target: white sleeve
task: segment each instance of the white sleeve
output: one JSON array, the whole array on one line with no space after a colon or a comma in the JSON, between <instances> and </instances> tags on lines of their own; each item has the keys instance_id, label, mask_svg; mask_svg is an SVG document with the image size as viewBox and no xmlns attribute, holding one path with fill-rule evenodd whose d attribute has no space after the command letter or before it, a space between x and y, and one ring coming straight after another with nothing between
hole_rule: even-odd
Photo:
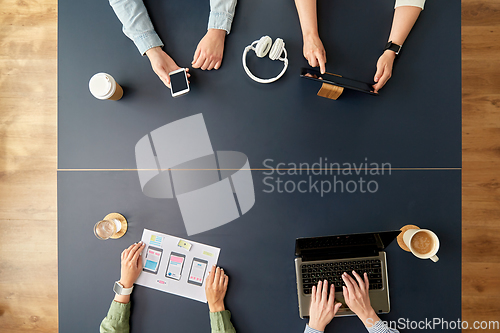
<instances>
[{"instance_id":1,"label":"white sleeve","mask_svg":"<svg viewBox=\"0 0 500 333\"><path fill-rule=\"evenodd\" d=\"M396 0L395 7L396 8L402 6L412 6L419 7L423 10L424 8L425 0Z\"/></svg>"}]
</instances>

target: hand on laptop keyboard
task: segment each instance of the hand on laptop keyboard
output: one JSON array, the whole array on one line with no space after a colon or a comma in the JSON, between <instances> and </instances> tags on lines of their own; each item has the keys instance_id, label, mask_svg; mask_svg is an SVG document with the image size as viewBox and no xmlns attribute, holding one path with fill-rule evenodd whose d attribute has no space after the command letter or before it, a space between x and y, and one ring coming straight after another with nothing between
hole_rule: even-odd
<instances>
[{"instance_id":1,"label":"hand on laptop keyboard","mask_svg":"<svg viewBox=\"0 0 500 333\"><path fill-rule=\"evenodd\" d=\"M309 327L319 331L324 331L326 326L330 323L342 304L343 303L335 303L335 286L332 284L328 287L328 280L319 281L318 284L312 287L310 308L309 311Z\"/></svg>"},{"instance_id":2,"label":"hand on laptop keyboard","mask_svg":"<svg viewBox=\"0 0 500 333\"><path fill-rule=\"evenodd\" d=\"M367 273L364 273L362 277L353 270L351 274L344 273L342 276L345 286L343 286L343 295L347 305L363 322L365 326L370 327L377 322L379 318L371 306L369 295L370 284Z\"/></svg>"}]
</instances>

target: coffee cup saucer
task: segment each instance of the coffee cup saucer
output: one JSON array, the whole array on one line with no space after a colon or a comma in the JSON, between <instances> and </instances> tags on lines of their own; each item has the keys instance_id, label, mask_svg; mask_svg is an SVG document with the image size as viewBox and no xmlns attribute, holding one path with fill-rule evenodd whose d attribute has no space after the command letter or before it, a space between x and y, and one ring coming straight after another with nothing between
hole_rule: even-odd
<instances>
[{"instance_id":1,"label":"coffee cup saucer","mask_svg":"<svg viewBox=\"0 0 500 333\"><path fill-rule=\"evenodd\" d=\"M401 232L397 237L397 242L401 249L402 249L407 252L411 252L404 242L403 237L404 233L408 230L413 229L420 229L418 226L414 225L405 225L401 229L400 228Z\"/></svg>"}]
</instances>

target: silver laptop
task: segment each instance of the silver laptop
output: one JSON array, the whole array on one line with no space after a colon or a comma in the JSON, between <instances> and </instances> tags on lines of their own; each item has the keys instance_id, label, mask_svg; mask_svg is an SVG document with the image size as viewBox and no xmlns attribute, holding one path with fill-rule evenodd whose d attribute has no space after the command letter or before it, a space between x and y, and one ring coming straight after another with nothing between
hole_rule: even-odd
<instances>
[{"instance_id":1,"label":"silver laptop","mask_svg":"<svg viewBox=\"0 0 500 333\"><path fill-rule=\"evenodd\" d=\"M360 274L367 273L370 285L370 302L376 313L386 313L390 312L389 288L388 283L386 254L384 250L399 234L400 230L382 232L303 238L296 238L295 255L295 262L299 312L301 318L308 317L312 286L317 285L318 281L328 280L329 284L335 284L335 300L343 304L335 316L349 316L355 314L346 306L342 292L343 281L340 275L345 272L351 275L353 270Z\"/></svg>"}]
</instances>

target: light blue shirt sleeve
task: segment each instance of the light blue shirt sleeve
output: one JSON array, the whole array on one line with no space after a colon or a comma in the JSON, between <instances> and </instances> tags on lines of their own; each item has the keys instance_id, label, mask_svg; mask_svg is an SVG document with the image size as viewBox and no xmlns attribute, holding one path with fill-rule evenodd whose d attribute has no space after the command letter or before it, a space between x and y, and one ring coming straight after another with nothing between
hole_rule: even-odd
<instances>
[{"instance_id":1,"label":"light blue shirt sleeve","mask_svg":"<svg viewBox=\"0 0 500 333\"><path fill-rule=\"evenodd\" d=\"M396 329L391 328L386 325L386 324L379 320L374 325L370 327L366 327L367 331L370 333L398 333L400 332ZM307 323L305 328L304 333L323 333L323 331L319 331L310 327Z\"/></svg>"},{"instance_id":2,"label":"light blue shirt sleeve","mask_svg":"<svg viewBox=\"0 0 500 333\"><path fill-rule=\"evenodd\" d=\"M369 333L398 333L400 332L396 329L391 328L386 325L388 324L386 324L380 320L370 327L366 327Z\"/></svg>"},{"instance_id":3,"label":"light blue shirt sleeve","mask_svg":"<svg viewBox=\"0 0 500 333\"><path fill-rule=\"evenodd\" d=\"M164 47L163 43L154 29L153 25L142 0L108 0L118 18L121 22L123 26L123 31L126 36L132 40L142 55L151 48L159 46ZM210 0L210 12L208 25L208 29L220 29L225 30L229 35L234 15L237 0Z\"/></svg>"},{"instance_id":4,"label":"light blue shirt sleeve","mask_svg":"<svg viewBox=\"0 0 500 333\"><path fill-rule=\"evenodd\" d=\"M310 327L309 326L307 323L304 331L304 333L323 333L323 331L319 331Z\"/></svg>"},{"instance_id":5,"label":"light blue shirt sleeve","mask_svg":"<svg viewBox=\"0 0 500 333\"><path fill-rule=\"evenodd\" d=\"M126 36L132 40L142 55L151 48L164 45L163 43L155 31L153 25L142 0L109 0L109 2L123 26L123 31Z\"/></svg>"},{"instance_id":6,"label":"light blue shirt sleeve","mask_svg":"<svg viewBox=\"0 0 500 333\"><path fill-rule=\"evenodd\" d=\"M237 0L210 0L210 13L208 25L208 29L218 29L225 30L229 35L234 16Z\"/></svg>"}]
</instances>

